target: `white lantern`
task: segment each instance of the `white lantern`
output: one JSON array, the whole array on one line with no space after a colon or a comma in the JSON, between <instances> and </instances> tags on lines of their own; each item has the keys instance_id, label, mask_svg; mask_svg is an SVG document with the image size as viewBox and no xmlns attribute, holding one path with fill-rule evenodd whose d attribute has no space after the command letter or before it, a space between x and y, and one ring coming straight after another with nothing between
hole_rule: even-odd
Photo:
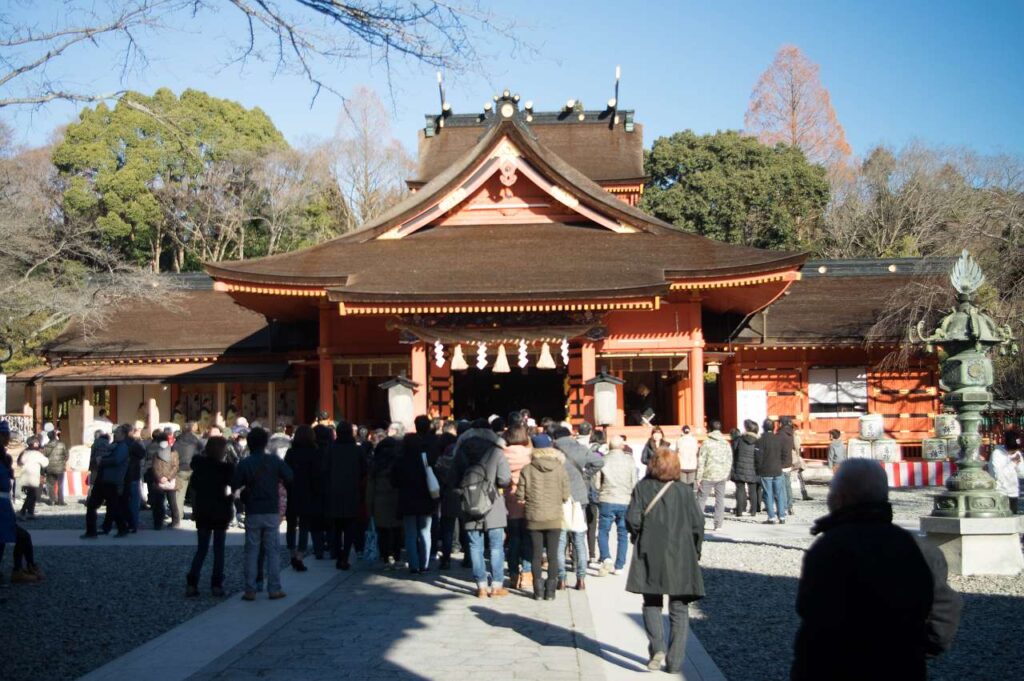
<instances>
[{"instance_id":1,"label":"white lantern","mask_svg":"<svg viewBox=\"0 0 1024 681\"><path fill-rule=\"evenodd\" d=\"M408 379L403 374L384 383L380 384L379 388L387 390L388 394L389 413L390 421L402 423L410 433L414 426L414 405L413 396L418 384Z\"/></svg>"},{"instance_id":2,"label":"white lantern","mask_svg":"<svg viewBox=\"0 0 1024 681\"><path fill-rule=\"evenodd\" d=\"M595 425L601 426L616 425L618 408L618 387L624 383L622 379L608 374L603 370L593 378L584 383L589 386L593 386L594 408L594 415Z\"/></svg>"}]
</instances>

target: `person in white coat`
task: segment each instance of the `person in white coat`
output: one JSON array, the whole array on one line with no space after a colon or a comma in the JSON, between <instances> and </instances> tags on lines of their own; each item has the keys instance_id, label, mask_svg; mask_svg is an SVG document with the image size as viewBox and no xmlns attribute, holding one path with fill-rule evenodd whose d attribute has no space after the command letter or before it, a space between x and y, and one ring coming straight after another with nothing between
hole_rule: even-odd
<instances>
[{"instance_id":1,"label":"person in white coat","mask_svg":"<svg viewBox=\"0 0 1024 681\"><path fill-rule=\"evenodd\" d=\"M1011 512L1016 515L1019 509L1019 479L1024 477L1024 458L1021 453L1020 442L1020 437L1015 431L1006 431L1004 435L1003 445L994 447L989 458L989 472L995 478L997 490L1007 495L1009 499Z\"/></svg>"},{"instance_id":2,"label":"person in white coat","mask_svg":"<svg viewBox=\"0 0 1024 681\"><path fill-rule=\"evenodd\" d=\"M20 467L19 484L25 492L26 497L20 513L22 519L31 519L35 517L35 506L38 499L42 480L42 474L48 463L48 459L40 449L39 438L34 436L28 439L27 447L18 458L18 463Z\"/></svg>"}]
</instances>

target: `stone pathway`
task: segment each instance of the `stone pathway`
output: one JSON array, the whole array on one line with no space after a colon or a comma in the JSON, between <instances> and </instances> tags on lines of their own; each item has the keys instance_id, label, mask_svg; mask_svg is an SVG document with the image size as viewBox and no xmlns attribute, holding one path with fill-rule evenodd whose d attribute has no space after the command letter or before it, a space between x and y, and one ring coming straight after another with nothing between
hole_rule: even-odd
<instances>
[{"instance_id":1,"label":"stone pathway","mask_svg":"<svg viewBox=\"0 0 1024 681\"><path fill-rule=\"evenodd\" d=\"M646 641L639 621L636 597L622 592L625 576L589 579L590 592L562 591L554 602L534 601L519 593L500 599L476 599L468 569L413 577L402 571L384 572L358 568L350 572L336 572L329 561L311 561L309 573L284 572L284 585L289 597L281 601L245 603L235 597L84 677L81 681L102 681L143 676L153 681L235 681L288 679L445 680L467 676L474 681L533 679L548 681L600 681L638 678L645 662ZM725 681L696 639L691 637L685 677L690 681Z\"/></svg>"}]
</instances>

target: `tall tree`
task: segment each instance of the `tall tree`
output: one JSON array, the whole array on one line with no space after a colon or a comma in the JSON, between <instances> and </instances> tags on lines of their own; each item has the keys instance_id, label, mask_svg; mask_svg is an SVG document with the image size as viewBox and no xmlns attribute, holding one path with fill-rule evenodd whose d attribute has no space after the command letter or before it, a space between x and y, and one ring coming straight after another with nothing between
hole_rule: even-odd
<instances>
[{"instance_id":1,"label":"tall tree","mask_svg":"<svg viewBox=\"0 0 1024 681\"><path fill-rule=\"evenodd\" d=\"M134 92L124 95L112 110L104 104L83 110L78 122L67 127L64 139L53 151L53 160L68 185L62 204L66 214L76 219L96 221L110 245L134 263L147 263L155 271L167 266L180 271L184 263L186 234L170 234L167 229L183 224L166 218L155 193L175 184L197 189L202 186L202 177L213 166L242 153L268 152L287 147L282 135L260 109L247 109L236 103L193 90L185 90L180 98L168 89L160 89L151 98Z\"/></svg>"},{"instance_id":2,"label":"tall tree","mask_svg":"<svg viewBox=\"0 0 1024 681\"><path fill-rule=\"evenodd\" d=\"M461 4L429 0L217 0L68 0L50 3L53 18L43 24L37 19L21 19L17 10L8 10L0 19L0 106L38 106L55 100L92 102L113 100L125 92L124 88L101 93L75 84L86 79L55 75L91 48L103 50L109 68L119 72L122 85L147 63L147 43L157 34L215 22L239 40L222 40L223 52L211 57L211 67L233 62L243 65L256 61L269 63L272 75L284 72L296 73L310 81L314 100L321 90L334 91L328 73L354 59L382 65L389 79L396 62L425 65L458 73L483 70L487 55L481 46L501 42L521 51L525 46L517 39L514 22L488 11L477 0ZM28 0L12 0L7 4L36 5Z\"/></svg>"},{"instance_id":3,"label":"tall tree","mask_svg":"<svg viewBox=\"0 0 1024 681\"><path fill-rule=\"evenodd\" d=\"M818 65L809 60L796 46L786 45L779 50L770 66L763 72L753 90L745 117L745 129L767 145L781 143L800 148L810 161L830 168L845 165L851 154L851 149L831 102L830 94L821 81Z\"/></svg>"},{"instance_id":4,"label":"tall tree","mask_svg":"<svg viewBox=\"0 0 1024 681\"><path fill-rule=\"evenodd\" d=\"M139 301L173 298L173 294L163 282L121 260L119 256L106 247L94 221L77 219L64 214L62 196L64 184L51 163L49 149L17 149L11 146L9 131L0 123L0 257L5 265L0 270L0 341L12 345L17 352L16 362L7 367L13 369L33 363L32 351L57 333L70 321L78 321L86 331L102 323L108 310L128 299Z\"/></svg>"},{"instance_id":5,"label":"tall tree","mask_svg":"<svg viewBox=\"0 0 1024 681\"><path fill-rule=\"evenodd\" d=\"M657 139L645 156L645 167L650 179L642 200L644 210L683 229L720 240L752 246L775 248L799 247L812 239L829 198L829 188L824 169L808 163L799 149L781 145L769 147L752 138L733 131L704 135L686 131Z\"/></svg>"},{"instance_id":6,"label":"tall tree","mask_svg":"<svg viewBox=\"0 0 1024 681\"><path fill-rule=\"evenodd\" d=\"M334 137L327 142L323 151L331 160L337 183L349 209L347 229L353 229L381 215L407 193L405 181L414 166L412 159L399 140L392 136L390 117L380 98L371 88L359 87L348 98L340 114Z\"/></svg>"}]
</instances>

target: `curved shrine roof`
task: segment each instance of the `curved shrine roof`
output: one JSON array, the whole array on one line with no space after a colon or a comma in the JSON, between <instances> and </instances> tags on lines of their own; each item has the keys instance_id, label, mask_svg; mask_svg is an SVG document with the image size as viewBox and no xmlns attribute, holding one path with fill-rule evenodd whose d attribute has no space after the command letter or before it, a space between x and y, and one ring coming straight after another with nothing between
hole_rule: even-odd
<instances>
[{"instance_id":1,"label":"curved shrine roof","mask_svg":"<svg viewBox=\"0 0 1024 681\"><path fill-rule=\"evenodd\" d=\"M364 228L310 248L263 258L205 265L211 276L230 285L302 287L328 292L331 301L443 301L619 298L665 294L673 282L760 275L797 269L806 258L806 254L752 248L723 243L680 230L620 200L542 144L518 113L495 122L476 144L430 182ZM540 177L562 212L573 212L571 223L437 225L433 223L503 166L516 163L520 173Z\"/></svg>"}]
</instances>

